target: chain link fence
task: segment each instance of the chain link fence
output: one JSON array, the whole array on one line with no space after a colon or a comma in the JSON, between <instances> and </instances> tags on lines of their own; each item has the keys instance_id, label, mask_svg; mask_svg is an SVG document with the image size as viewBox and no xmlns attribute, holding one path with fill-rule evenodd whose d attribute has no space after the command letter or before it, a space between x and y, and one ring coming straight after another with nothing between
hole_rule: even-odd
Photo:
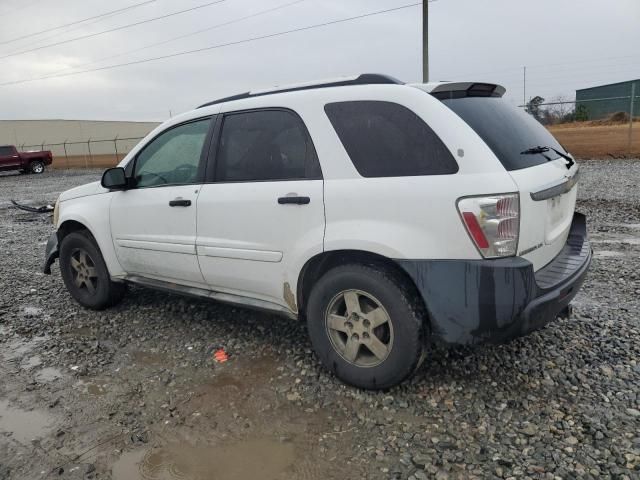
<instances>
[{"instance_id":1,"label":"chain link fence","mask_svg":"<svg viewBox=\"0 0 640 480\"><path fill-rule=\"evenodd\" d=\"M636 95L634 84L630 95L601 98L585 98L573 100L546 102L540 97L534 97L525 105L519 105L548 128L571 153L582 158L625 158L640 157L640 134L634 134L634 123L636 130L640 125L640 96ZM609 102L603 109L602 102ZM602 115L603 111L610 112Z\"/></svg>"},{"instance_id":2,"label":"chain link fence","mask_svg":"<svg viewBox=\"0 0 640 480\"><path fill-rule=\"evenodd\" d=\"M53 168L64 169L89 168L108 168L116 165L145 137L130 137L122 138L116 137L112 139L89 139L85 141L65 141L61 143L49 143L44 141L39 144L33 144L29 145L23 144L17 146L21 151L40 150L50 150L53 155Z\"/></svg>"}]
</instances>

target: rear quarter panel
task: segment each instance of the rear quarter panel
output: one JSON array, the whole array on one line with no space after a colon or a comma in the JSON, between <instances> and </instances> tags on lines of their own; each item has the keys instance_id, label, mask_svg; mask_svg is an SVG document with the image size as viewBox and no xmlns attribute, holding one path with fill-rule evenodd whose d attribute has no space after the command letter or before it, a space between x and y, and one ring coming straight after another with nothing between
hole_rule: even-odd
<instances>
[{"instance_id":1,"label":"rear quarter panel","mask_svg":"<svg viewBox=\"0 0 640 480\"><path fill-rule=\"evenodd\" d=\"M464 196L510 192L517 191L516 185L488 147L466 123L439 101L423 91L407 86L379 86L360 90L342 91L330 101L370 100L391 101L411 109L429 125L445 144L459 165L458 173L449 175L373 178L364 178L359 175L324 111L324 104L316 106L323 113L317 117L317 127L325 132L319 155L325 179L325 201L326 221L325 250L355 249L368 251L396 259L477 259L481 257L468 235L457 211L457 199Z\"/></svg>"}]
</instances>

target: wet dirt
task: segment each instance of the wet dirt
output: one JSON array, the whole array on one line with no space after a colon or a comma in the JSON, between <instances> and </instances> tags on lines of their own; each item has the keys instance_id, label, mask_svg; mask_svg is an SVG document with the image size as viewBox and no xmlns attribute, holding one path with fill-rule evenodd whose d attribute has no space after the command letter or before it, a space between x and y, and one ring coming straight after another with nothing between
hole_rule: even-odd
<instances>
[{"instance_id":1,"label":"wet dirt","mask_svg":"<svg viewBox=\"0 0 640 480\"><path fill-rule=\"evenodd\" d=\"M155 365L163 363L163 357L160 353L145 351L135 351L132 355L133 361L138 364L145 366Z\"/></svg>"},{"instance_id":2,"label":"wet dirt","mask_svg":"<svg viewBox=\"0 0 640 480\"><path fill-rule=\"evenodd\" d=\"M637 458L637 420L628 415L629 407L638 408L637 246L617 241L638 237L637 220L637 201L608 204L588 198L579 205L587 210L596 256L584 286L575 301L575 319L555 321L544 330L504 346L432 352L414 379L388 392L365 392L344 386L322 367L312 352L305 325L258 312L132 287L121 304L100 312L83 309L65 292L57 263L50 277L40 274L43 245L52 229L47 219L20 224L13 210L0 208L0 246L5 253L0 271L7 295L0 297L0 479L87 479L178 480L224 478L297 480L418 478L415 455L429 478L490 478L500 469L502 478L536 476L542 467L547 475L633 478L637 466L625 467L631 452ZM57 177L38 189L48 202L56 197L46 194L100 178L96 175L59 185L66 177ZM51 368L63 375L51 381L36 378L41 370ZM216 363L212 354L222 347L230 356L226 363ZM519 427L531 423L538 435L522 437ZM569 454L565 438L580 440ZM586 462L592 471L577 470Z\"/></svg>"},{"instance_id":3,"label":"wet dirt","mask_svg":"<svg viewBox=\"0 0 640 480\"><path fill-rule=\"evenodd\" d=\"M207 480L211 479L240 480L255 478L266 480L287 477L281 476L296 460L294 444L266 438L243 441L234 444L211 447L207 446L192 446L181 444L171 444L163 447L125 453L113 466L112 475L113 480Z\"/></svg>"},{"instance_id":4,"label":"wet dirt","mask_svg":"<svg viewBox=\"0 0 640 480\"><path fill-rule=\"evenodd\" d=\"M37 410L29 411L23 410L12 405L6 400L0 400L0 432L9 434L12 439L24 444L48 434L53 425L53 418L45 413Z\"/></svg>"}]
</instances>

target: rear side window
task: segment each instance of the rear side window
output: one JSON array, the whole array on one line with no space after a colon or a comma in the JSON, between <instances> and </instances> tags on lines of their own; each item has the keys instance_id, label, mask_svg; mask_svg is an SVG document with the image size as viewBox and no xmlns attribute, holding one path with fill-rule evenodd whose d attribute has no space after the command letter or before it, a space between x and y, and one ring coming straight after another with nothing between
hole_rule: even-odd
<instances>
[{"instance_id":1,"label":"rear side window","mask_svg":"<svg viewBox=\"0 0 640 480\"><path fill-rule=\"evenodd\" d=\"M487 97L468 97L464 98L444 99L443 103L457 114L484 140L507 170L511 171L535 166L560 157L552 149L542 154L524 154L523 152L533 147L542 146L551 147L563 153L564 149L546 128L523 110L509 104L503 98Z\"/></svg>"},{"instance_id":2,"label":"rear side window","mask_svg":"<svg viewBox=\"0 0 640 480\"><path fill-rule=\"evenodd\" d=\"M458 166L452 155L439 138L424 121L408 108L395 103L379 101L355 101L326 104L325 111L359 174L364 177L391 177L452 174L458 172Z\"/></svg>"},{"instance_id":3,"label":"rear side window","mask_svg":"<svg viewBox=\"0 0 640 480\"><path fill-rule=\"evenodd\" d=\"M249 181L315 179L321 178L321 172L316 153L305 126L300 118L292 112L283 110L264 110L229 114L224 117L216 161L216 181Z\"/></svg>"}]
</instances>

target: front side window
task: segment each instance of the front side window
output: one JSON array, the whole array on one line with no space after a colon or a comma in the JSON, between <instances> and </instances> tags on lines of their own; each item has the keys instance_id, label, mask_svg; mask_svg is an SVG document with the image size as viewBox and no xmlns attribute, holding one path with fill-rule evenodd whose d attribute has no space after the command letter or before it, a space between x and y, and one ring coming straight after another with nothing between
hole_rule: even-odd
<instances>
[{"instance_id":1,"label":"front side window","mask_svg":"<svg viewBox=\"0 0 640 480\"><path fill-rule=\"evenodd\" d=\"M201 180L200 169L201 155L210 125L212 119L205 119L177 126L161 134L149 143L137 156L134 168L134 179L137 187L146 187L168 185L175 185L195 183Z\"/></svg>"},{"instance_id":2,"label":"front side window","mask_svg":"<svg viewBox=\"0 0 640 480\"><path fill-rule=\"evenodd\" d=\"M0 147L0 156L9 156L13 155L14 152L12 147Z\"/></svg>"},{"instance_id":3,"label":"front side window","mask_svg":"<svg viewBox=\"0 0 640 480\"><path fill-rule=\"evenodd\" d=\"M359 174L364 177L391 177L452 174L458 172L458 166L454 158L440 139L426 123L412 111L399 104L381 101L353 101L326 104L325 111L341 141Z\"/></svg>"},{"instance_id":4,"label":"front side window","mask_svg":"<svg viewBox=\"0 0 640 480\"><path fill-rule=\"evenodd\" d=\"M230 114L224 117L216 161L216 182L310 179L322 178L316 153L305 126L300 118L292 112L283 110L265 110Z\"/></svg>"}]
</instances>

